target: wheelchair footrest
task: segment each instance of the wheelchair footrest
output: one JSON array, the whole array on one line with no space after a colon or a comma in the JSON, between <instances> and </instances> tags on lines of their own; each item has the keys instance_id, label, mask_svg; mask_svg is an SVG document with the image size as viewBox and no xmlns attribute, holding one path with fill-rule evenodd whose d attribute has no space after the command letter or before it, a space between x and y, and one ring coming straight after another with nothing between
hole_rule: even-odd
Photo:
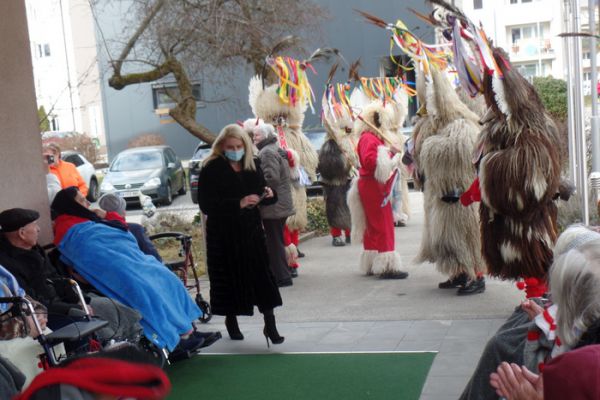
<instances>
[{"instance_id":1,"label":"wheelchair footrest","mask_svg":"<svg viewBox=\"0 0 600 400\"><path fill-rule=\"evenodd\" d=\"M78 321L63 327L53 332L46 336L46 339L49 344L58 343L66 341L75 341L86 337L98 330L108 325L108 322L103 320L93 320L91 321Z\"/></svg>"}]
</instances>

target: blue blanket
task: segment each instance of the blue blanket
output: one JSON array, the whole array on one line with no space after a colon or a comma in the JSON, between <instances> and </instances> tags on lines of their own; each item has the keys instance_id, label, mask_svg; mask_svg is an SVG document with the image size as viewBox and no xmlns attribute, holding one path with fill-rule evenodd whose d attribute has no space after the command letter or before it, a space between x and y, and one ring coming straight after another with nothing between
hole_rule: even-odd
<instances>
[{"instance_id":1,"label":"blue blanket","mask_svg":"<svg viewBox=\"0 0 600 400\"><path fill-rule=\"evenodd\" d=\"M134 237L130 233L98 223L86 222L74 226L68 230L58 247L65 262L75 268L78 273L103 294L139 311L142 316L141 324L146 337L161 348L173 350L179 341L180 335L190 330L192 322L203 314L190 296L178 277L152 256L146 255L140 250Z\"/></svg>"}]
</instances>

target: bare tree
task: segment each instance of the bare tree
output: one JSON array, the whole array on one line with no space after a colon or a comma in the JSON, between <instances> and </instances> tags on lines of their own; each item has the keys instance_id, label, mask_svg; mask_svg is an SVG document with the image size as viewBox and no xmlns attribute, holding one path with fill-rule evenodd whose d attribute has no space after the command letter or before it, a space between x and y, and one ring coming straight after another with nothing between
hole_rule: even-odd
<instances>
[{"instance_id":1,"label":"bare tree","mask_svg":"<svg viewBox=\"0 0 600 400\"><path fill-rule=\"evenodd\" d=\"M326 18L324 10L311 0L130 0L130 9L126 16L130 28L124 32L125 42L105 44L111 60L112 75L108 85L117 90L139 83L161 81L168 76L176 80L177 90L166 91L176 105L169 110L169 115L188 132L206 142L211 143L215 136L209 129L196 121L196 100L193 95L193 78L201 75L219 78L224 82L227 74L243 65L250 65L256 73L261 73L265 57L277 41L288 34L312 39L318 35L320 24ZM109 4L104 0L90 0L92 7L96 8ZM288 46L296 46L285 50L299 51L299 41L290 41ZM110 52L119 53L115 59L111 57ZM119 3L124 0L112 0Z\"/></svg>"}]
</instances>

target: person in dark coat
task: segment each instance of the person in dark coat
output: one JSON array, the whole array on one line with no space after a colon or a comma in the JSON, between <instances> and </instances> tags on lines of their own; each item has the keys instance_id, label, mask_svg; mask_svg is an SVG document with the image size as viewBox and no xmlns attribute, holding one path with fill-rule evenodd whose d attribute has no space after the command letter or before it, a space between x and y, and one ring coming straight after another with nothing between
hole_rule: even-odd
<instances>
[{"instance_id":1,"label":"person in dark coat","mask_svg":"<svg viewBox=\"0 0 600 400\"><path fill-rule=\"evenodd\" d=\"M277 193L278 201L274 204L259 207L266 235L266 242L271 270L279 287L292 285L292 277L297 276L296 268L288 267L284 239L284 227L287 218L295 213L292 197L289 165L284 151L279 148L277 136L272 125L263 123L255 126L253 133L253 141L259 151L258 155L266 182ZM284 154L280 154L280 149Z\"/></svg>"},{"instance_id":2,"label":"person in dark coat","mask_svg":"<svg viewBox=\"0 0 600 400\"><path fill-rule=\"evenodd\" d=\"M267 185L258 159L253 158L252 145L249 137L236 123L225 126L213 144L211 153L207 158L199 175L198 196L200 209L207 217L206 228L207 260L210 283L210 297L213 314L226 315L225 324L231 340L243 340L243 335L238 327L237 315L252 315L255 305L264 316L265 326L263 332L266 338L275 344L282 343L284 339L277 333L273 308L282 305L282 300L273 275L270 269L263 226L257 205L272 205L278 200L275 192Z\"/></svg>"}]
</instances>

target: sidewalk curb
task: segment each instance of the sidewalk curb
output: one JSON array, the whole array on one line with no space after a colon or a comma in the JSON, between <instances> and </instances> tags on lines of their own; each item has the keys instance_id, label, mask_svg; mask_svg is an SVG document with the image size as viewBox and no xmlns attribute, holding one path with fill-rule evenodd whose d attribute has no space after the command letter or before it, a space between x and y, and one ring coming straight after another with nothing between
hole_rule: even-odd
<instances>
[{"instance_id":1,"label":"sidewalk curb","mask_svg":"<svg viewBox=\"0 0 600 400\"><path fill-rule=\"evenodd\" d=\"M315 231L311 231L301 234L299 237L299 242L301 243L306 241L315 237L317 237L317 232Z\"/></svg>"}]
</instances>

